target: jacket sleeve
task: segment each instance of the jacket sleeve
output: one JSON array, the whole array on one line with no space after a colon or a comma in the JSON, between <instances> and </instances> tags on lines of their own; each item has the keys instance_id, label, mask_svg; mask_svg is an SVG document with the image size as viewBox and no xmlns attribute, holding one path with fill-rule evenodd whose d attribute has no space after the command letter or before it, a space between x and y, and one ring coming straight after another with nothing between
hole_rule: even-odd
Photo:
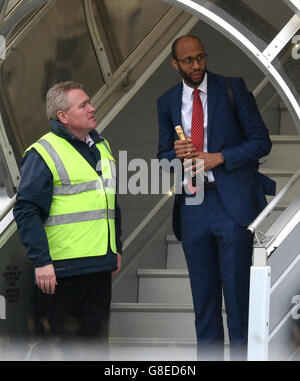
<instances>
[{"instance_id":1,"label":"jacket sleeve","mask_svg":"<svg viewBox=\"0 0 300 381\"><path fill-rule=\"evenodd\" d=\"M231 78L231 84L232 90L234 95L239 122L243 132L243 141L238 145L226 148L222 150L225 162L225 168L228 170L232 170L241 166L246 165L250 162L256 161L270 152L272 145L269 135L269 133L261 117L254 98L252 94L248 91L244 82L241 78Z\"/></svg>"},{"instance_id":2,"label":"jacket sleeve","mask_svg":"<svg viewBox=\"0 0 300 381\"><path fill-rule=\"evenodd\" d=\"M48 241L43 223L48 218L52 199L53 181L51 172L39 154L32 148L24 157L21 164L21 180L17 195L17 200L13 212L20 236L22 242L26 248L26 252L29 259L33 260L35 267L44 266L53 262L49 253Z\"/></svg>"}]
</instances>

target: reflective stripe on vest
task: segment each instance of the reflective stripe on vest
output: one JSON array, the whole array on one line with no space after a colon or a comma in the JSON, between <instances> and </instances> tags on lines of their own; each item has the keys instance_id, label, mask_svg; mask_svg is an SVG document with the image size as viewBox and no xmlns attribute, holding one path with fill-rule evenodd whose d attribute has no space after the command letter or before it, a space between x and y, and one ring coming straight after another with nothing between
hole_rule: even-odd
<instances>
[{"instance_id":1,"label":"reflective stripe on vest","mask_svg":"<svg viewBox=\"0 0 300 381\"><path fill-rule=\"evenodd\" d=\"M91 181L79 184L71 185L71 181L65 168L62 161L53 147L47 140L42 139L37 142L40 144L46 149L52 159L54 163L60 179L63 186L54 187L53 194L57 195L61 195L74 194L91 190L99 189L99 180ZM103 179L103 184L105 188L111 188L116 189L116 180L112 178L113 179ZM107 145L106 141L103 141L107 149L110 150ZM112 167L111 169L112 173L113 173Z\"/></svg>"},{"instance_id":2,"label":"reflective stripe on vest","mask_svg":"<svg viewBox=\"0 0 300 381\"><path fill-rule=\"evenodd\" d=\"M114 219L115 217L115 211L113 210L109 210L103 209L101 210L95 210L86 212L72 213L52 216L47 219L45 223L45 226L50 226L66 224L87 221L104 219L108 218L109 219Z\"/></svg>"},{"instance_id":3,"label":"reflective stripe on vest","mask_svg":"<svg viewBox=\"0 0 300 381\"><path fill-rule=\"evenodd\" d=\"M108 143L104 141L96 144L101 156L102 170L101 178L97 173L73 146L64 139L59 137L52 133L48 133L40 140L27 149L35 148L45 161L53 175L53 196L49 216L44 224L48 240L50 255L55 260L102 255L107 254L108 238L110 236L110 244L112 251L116 254L115 231L115 198L116 180L113 176L114 172L114 161Z\"/></svg>"},{"instance_id":4,"label":"reflective stripe on vest","mask_svg":"<svg viewBox=\"0 0 300 381\"><path fill-rule=\"evenodd\" d=\"M59 156L53 147L47 140L43 139L42 139L37 142L40 144L44 147L52 159L54 163L59 176L62 184L65 185L71 185L71 182L67 172L63 163Z\"/></svg>"}]
</instances>

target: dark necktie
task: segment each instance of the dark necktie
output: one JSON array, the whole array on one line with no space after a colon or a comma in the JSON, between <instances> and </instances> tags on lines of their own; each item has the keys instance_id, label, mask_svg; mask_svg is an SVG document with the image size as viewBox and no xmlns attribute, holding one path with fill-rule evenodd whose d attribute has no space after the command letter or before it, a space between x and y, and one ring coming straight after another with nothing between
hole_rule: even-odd
<instances>
[{"instance_id":1,"label":"dark necktie","mask_svg":"<svg viewBox=\"0 0 300 381\"><path fill-rule=\"evenodd\" d=\"M194 97L193 100L192 122L191 131L191 139L194 146L198 152L203 151L204 143L204 125L203 108L199 93L200 93L200 89L195 89L193 92Z\"/></svg>"},{"instance_id":2,"label":"dark necktie","mask_svg":"<svg viewBox=\"0 0 300 381\"><path fill-rule=\"evenodd\" d=\"M193 98L192 122L191 127L191 140L194 146L198 152L203 151L204 143L204 123L203 108L199 93L200 93L200 89L195 89L193 92L194 97ZM192 179L188 179L187 186L190 194L194 194L199 188L194 187Z\"/></svg>"}]
</instances>

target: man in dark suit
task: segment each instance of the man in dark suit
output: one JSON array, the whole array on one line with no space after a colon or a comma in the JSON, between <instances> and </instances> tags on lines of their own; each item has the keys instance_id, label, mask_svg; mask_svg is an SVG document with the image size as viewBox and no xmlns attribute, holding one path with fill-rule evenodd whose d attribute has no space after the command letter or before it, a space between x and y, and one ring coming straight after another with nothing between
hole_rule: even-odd
<instances>
[{"instance_id":1,"label":"man in dark suit","mask_svg":"<svg viewBox=\"0 0 300 381\"><path fill-rule=\"evenodd\" d=\"M207 56L200 40L194 36L182 36L172 44L172 64L182 77L182 82L169 90L158 99L159 141L158 158L171 160L177 157L196 172L197 168L191 160L200 159L204 160L205 181L204 186L204 198L202 203L186 203L187 199L196 196L184 192L175 196L173 216L173 227L176 237L182 241L190 278L194 307L199 360L224 360L224 334L222 314L222 290L225 303L230 343L230 351L231 359L246 359L250 268L252 255L253 237L246 227L250 224L266 205L265 194L275 194L275 182L258 172L258 160L269 153L271 149L271 143L267 129L260 115L253 97L248 91L243 80L239 78L229 78L229 85L225 77L206 71ZM187 139L179 141L174 128L178 125L182 126ZM230 91L233 95L234 103L230 97Z\"/></svg>"}]
</instances>

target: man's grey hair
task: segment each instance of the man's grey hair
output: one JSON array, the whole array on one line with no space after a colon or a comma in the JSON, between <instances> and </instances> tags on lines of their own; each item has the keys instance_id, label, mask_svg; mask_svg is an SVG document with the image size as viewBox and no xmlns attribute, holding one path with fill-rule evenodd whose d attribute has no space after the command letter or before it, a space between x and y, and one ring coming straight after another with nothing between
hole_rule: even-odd
<instances>
[{"instance_id":1,"label":"man's grey hair","mask_svg":"<svg viewBox=\"0 0 300 381\"><path fill-rule=\"evenodd\" d=\"M57 113L59 111L67 111L70 106L67 95L68 92L73 89L79 89L83 90L83 86L79 83L72 81L68 81L66 82L62 82L57 84L50 88L46 96L46 110L48 119L58 120Z\"/></svg>"}]
</instances>

